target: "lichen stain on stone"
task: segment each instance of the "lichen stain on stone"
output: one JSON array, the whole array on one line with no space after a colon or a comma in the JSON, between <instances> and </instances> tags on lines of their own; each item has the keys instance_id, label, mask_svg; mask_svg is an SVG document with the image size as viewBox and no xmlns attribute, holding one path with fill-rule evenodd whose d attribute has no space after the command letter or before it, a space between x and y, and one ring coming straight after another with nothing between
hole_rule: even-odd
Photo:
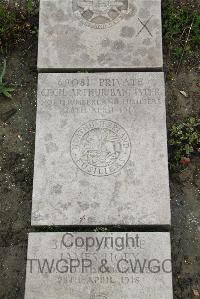
<instances>
[{"instance_id":1,"label":"lichen stain on stone","mask_svg":"<svg viewBox=\"0 0 200 299\"><path fill-rule=\"evenodd\" d=\"M141 65L141 61L138 59L134 59L132 62L132 64L136 66L140 66Z\"/></svg>"},{"instance_id":2,"label":"lichen stain on stone","mask_svg":"<svg viewBox=\"0 0 200 299\"><path fill-rule=\"evenodd\" d=\"M147 38L143 40L143 44L146 46L152 45L151 44L151 39L149 38Z\"/></svg>"},{"instance_id":3,"label":"lichen stain on stone","mask_svg":"<svg viewBox=\"0 0 200 299\"><path fill-rule=\"evenodd\" d=\"M128 12L124 17L124 19L128 20L129 19L135 16L137 12L137 7L135 5L131 4L129 4L129 7Z\"/></svg>"},{"instance_id":4,"label":"lichen stain on stone","mask_svg":"<svg viewBox=\"0 0 200 299\"><path fill-rule=\"evenodd\" d=\"M131 61L131 57L132 56L128 55L124 57L124 61L126 62L130 62Z\"/></svg>"},{"instance_id":5,"label":"lichen stain on stone","mask_svg":"<svg viewBox=\"0 0 200 299\"><path fill-rule=\"evenodd\" d=\"M58 9L57 11L52 14L52 16L53 20L57 22L66 21L66 20L69 16L62 11L64 10Z\"/></svg>"},{"instance_id":6,"label":"lichen stain on stone","mask_svg":"<svg viewBox=\"0 0 200 299\"><path fill-rule=\"evenodd\" d=\"M144 46L143 48L139 48L135 53L136 56L145 56L147 54L147 50Z\"/></svg>"},{"instance_id":7,"label":"lichen stain on stone","mask_svg":"<svg viewBox=\"0 0 200 299\"><path fill-rule=\"evenodd\" d=\"M101 43L102 47L105 48L110 46L111 42L111 40L107 38L105 39L103 39Z\"/></svg>"},{"instance_id":8,"label":"lichen stain on stone","mask_svg":"<svg viewBox=\"0 0 200 299\"><path fill-rule=\"evenodd\" d=\"M54 41L53 39L52 41L57 48L60 49L64 49L66 55L66 50L68 50L67 53L70 55L74 55L74 48L76 48L76 51L81 51L86 47L80 43L80 36L82 33L81 31L67 25L57 25L54 27L54 31L56 34ZM66 37L66 38L62 35L64 34ZM59 42L59 46L58 48L58 44ZM69 42L70 39L70 44Z\"/></svg>"},{"instance_id":9,"label":"lichen stain on stone","mask_svg":"<svg viewBox=\"0 0 200 299\"><path fill-rule=\"evenodd\" d=\"M104 65L109 64L112 59L111 58L109 54L107 53L103 53L99 55L97 59L99 64L102 65Z\"/></svg>"},{"instance_id":10,"label":"lichen stain on stone","mask_svg":"<svg viewBox=\"0 0 200 299\"><path fill-rule=\"evenodd\" d=\"M116 40L118 41L114 41L112 46L112 50L117 51L122 51L125 47L125 43L121 40Z\"/></svg>"},{"instance_id":11,"label":"lichen stain on stone","mask_svg":"<svg viewBox=\"0 0 200 299\"><path fill-rule=\"evenodd\" d=\"M139 17L139 18L146 19L144 18L148 18L152 15L150 15L150 11L146 9L142 8L139 10L139 15L138 13Z\"/></svg>"},{"instance_id":12,"label":"lichen stain on stone","mask_svg":"<svg viewBox=\"0 0 200 299\"><path fill-rule=\"evenodd\" d=\"M58 184L56 186L55 184L52 188L52 192L55 194L61 194L62 192L62 186Z\"/></svg>"},{"instance_id":13,"label":"lichen stain on stone","mask_svg":"<svg viewBox=\"0 0 200 299\"><path fill-rule=\"evenodd\" d=\"M48 1L44 2L43 3L43 4L45 8L45 10L55 11L56 10L56 6L55 3Z\"/></svg>"},{"instance_id":14,"label":"lichen stain on stone","mask_svg":"<svg viewBox=\"0 0 200 299\"><path fill-rule=\"evenodd\" d=\"M88 217L88 218L87 222L90 223L96 223L96 221L95 217Z\"/></svg>"},{"instance_id":15,"label":"lichen stain on stone","mask_svg":"<svg viewBox=\"0 0 200 299\"><path fill-rule=\"evenodd\" d=\"M128 38L132 38L135 34L135 29L131 27L125 26L123 27L122 27L120 35L122 36L120 37Z\"/></svg>"},{"instance_id":16,"label":"lichen stain on stone","mask_svg":"<svg viewBox=\"0 0 200 299\"><path fill-rule=\"evenodd\" d=\"M94 62L91 58L87 53L82 53L80 57L80 60L84 63L89 63L87 64L92 63Z\"/></svg>"}]
</instances>

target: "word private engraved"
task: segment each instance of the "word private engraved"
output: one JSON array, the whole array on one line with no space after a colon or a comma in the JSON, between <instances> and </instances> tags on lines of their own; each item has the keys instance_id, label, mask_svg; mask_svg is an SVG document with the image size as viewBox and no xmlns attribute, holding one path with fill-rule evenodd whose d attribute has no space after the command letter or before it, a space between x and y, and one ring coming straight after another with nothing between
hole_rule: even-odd
<instances>
[{"instance_id":1,"label":"word private engraved","mask_svg":"<svg viewBox=\"0 0 200 299\"><path fill-rule=\"evenodd\" d=\"M72 0L74 14L79 18L79 20L87 26L97 29L104 29L112 26L120 21L128 12L128 1L130 0Z\"/></svg>"},{"instance_id":2,"label":"word private engraved","mask_svg":"<svg viewBox=\"0 0 200 299\"><path fill-rule=\"evenodd\" d=\"M118 124L112 121L108 120L92 120L87 123L81 126L74 134L71 141L71 157L74 162L82 171L94 176L107 176L115 173L121 170L125 165L129 159L131 150L131 145L129 137L126 131Z\"/></svg>"}]
</instances>

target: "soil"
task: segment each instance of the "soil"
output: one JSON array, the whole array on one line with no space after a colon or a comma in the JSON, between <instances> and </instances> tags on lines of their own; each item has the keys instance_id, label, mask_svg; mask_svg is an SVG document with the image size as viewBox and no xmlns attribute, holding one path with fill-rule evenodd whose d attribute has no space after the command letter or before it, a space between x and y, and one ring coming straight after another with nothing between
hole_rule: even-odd
<instances>
[{"instance_id":1,"label":"soil","mask_svg":"<svg viewBox=\"0 0 200 299\"><path fill-rule=\"evenodd\" d=\"M0 96L0 270L0 299L22 299L24 296L25 272L28 232L33 231L30 224L34 152L36 105L37 75L36 62L37 58L37 35L31 36L14 48L7 58L7 70L6 81L14 83L15 89L12 101ZM171 203L172 215L172 227L171 231L174 293L174 298L180 299L200 298L200 257L199 253L200 239L200 158L196 156L191 159L191 163L184 169L170 174ZM183 120L187 116L200 115L199 72L199 67L181 65L178 74L176 74L176 67L171 64L170 57L165 56L166 88L167 118L168 126L172 123ZM187 97L179 92L186 91ZM167 73L170 68L170 74Z\"/></svg>"}]
</instances>

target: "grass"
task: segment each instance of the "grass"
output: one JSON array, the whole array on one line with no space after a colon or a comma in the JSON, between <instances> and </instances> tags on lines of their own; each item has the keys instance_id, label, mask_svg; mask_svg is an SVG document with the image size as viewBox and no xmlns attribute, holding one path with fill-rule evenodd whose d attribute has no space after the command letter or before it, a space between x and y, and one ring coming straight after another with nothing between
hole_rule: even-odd
<instances>
[{"instance_id":1,"label":"grass","mask_svg":"<svg viewBox=\"0 0 200 299\"><path fill-rule=\"evenodd\" d=\"M3 80L4 80L4 78L6 70L6 62L4 59L4 62L2 70L0 74L0 95L2 95L8 98L12 98L12 94L11 94L14 90L13 88L6 85Z\"/></svg>"},{"instance_id":2,"label":"grass","mask_svg":"<svg viewBox=\"0 0 200 299\"><path fill-rule=\"evenodd\" d=\"M196 117L188 117L182 122L174 124L169 128L168 140L169 146L169 153L170 169L175 170L181 166L182 163L182 165L186 165L190 162L190 158L195 154L199 154L200 152L200 118Z\"/></svg>"},{"instance_id":3,"label":"grass","mask_svg":"<svg viewBox=\"0 0 200 299\"><path fill-rule=\"evenodd\" d=\"M189 4L182 3L178 5L172 0L165 0L163 4L163 27L164 49L168 56L175 61L183 62L188 59L193 59L194 63L197 63L195 58L199 51L198 50L200 46L200 10L197 3L195 8L193 4L192 6L193 1Z\"/></svg>"},{"instance_id":4,"label":"grass","mask_svg":"<svg viewBox=\"0 0 200 299\"><path fill-rule=\"evenodd\" d=\"M4 57L9 56L9 53L16 45L23 44L23 42L27 40L28 36L32 38L33 34L37 34L38 30L38 0L27 0L24 5L16 5L17 2L12 2L12 4L9 4L8 1L4 1L2 0L0 4L0 58ZM13 88L8 86L4 81L4 79L6 68L6 63L4 58L3 68L0 74L0 96L2 95L8 98L12 98L12 93L14 90Z\"/></svg>"}]
</instances>

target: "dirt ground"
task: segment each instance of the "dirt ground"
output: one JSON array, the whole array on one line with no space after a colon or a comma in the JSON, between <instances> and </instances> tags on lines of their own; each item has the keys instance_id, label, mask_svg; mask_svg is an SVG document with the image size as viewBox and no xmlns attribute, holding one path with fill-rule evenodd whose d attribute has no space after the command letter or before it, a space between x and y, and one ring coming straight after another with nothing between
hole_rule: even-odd
<instances>
[{"instance_id":1,"label":"dirt ground","mask_svg":"<svg viewBox=\"0 0 200 299\"><path fill-rule=\"evenodd\" d=\"M24 295L26 253L27 249L27 233L34 230L30 225L34 151L36 104L37 78L36 62L37 58L37 36L31 37L19 45L8 55L7 62L8 63L6 80L15 84L15 91L12 101L0 96L0 270L0 299L22 299ZM194 156L188 166L184 169L170 174L171 203L172 215L172 227L171 231L174 292L174 299L180 299L200 298L200 196L200 158ZM188 116L200 115L200 96L199 92L200 82L199 76L200 66L181 66L177 75L167 55L165 56L167 119L169 127L172 122L180 121ZM185 90L187 97L179 92Z\"/></svg>"}]
</instances>

